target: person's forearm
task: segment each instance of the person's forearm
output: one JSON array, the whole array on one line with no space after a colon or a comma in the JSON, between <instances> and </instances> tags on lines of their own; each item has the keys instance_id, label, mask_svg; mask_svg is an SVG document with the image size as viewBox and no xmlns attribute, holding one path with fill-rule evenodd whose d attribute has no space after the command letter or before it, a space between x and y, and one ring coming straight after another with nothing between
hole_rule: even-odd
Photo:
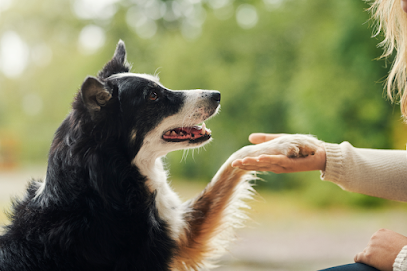
<instances>
[{"instance_id":1,"label":"person's forearm","mask_svg":"<svg viewBox=\"0 0 407 271\"><path fill-rule=\"evenodd\" d=\"M345 190L388 199L407 202L407 152L403 150L384 150L355 148L346 141L341 144L334 144L324 143L326 154L326 170L322 172L321 179L335 183Z\"/></svg>"}]
</instances>

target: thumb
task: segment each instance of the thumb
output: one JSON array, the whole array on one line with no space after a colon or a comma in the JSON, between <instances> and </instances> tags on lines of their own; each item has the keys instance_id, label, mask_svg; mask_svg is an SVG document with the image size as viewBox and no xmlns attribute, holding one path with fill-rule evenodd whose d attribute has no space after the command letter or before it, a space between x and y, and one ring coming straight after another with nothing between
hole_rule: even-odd
<instances>
[{"instance_id":1,"label":"thumb","mask_svg":"<svg viewBox=\"0 0 407 271\"><path fill-rule=\"evenodd\" d=\"M249 137L249 141L254 144L259 144L268 141L269 141L286 134L275 134L257 133L252 133Z\"/></svg>"}]
</instances>

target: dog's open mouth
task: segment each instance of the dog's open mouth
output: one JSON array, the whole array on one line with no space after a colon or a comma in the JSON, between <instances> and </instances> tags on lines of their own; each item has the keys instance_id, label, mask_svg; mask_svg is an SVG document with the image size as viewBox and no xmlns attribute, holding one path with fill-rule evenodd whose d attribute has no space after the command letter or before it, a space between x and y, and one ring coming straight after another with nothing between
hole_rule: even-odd
<instances>
[{"instance_id":1,"label":"dog's open mouth","mask_svg":"<svg viewBox=\"0 0 407 271\"><path fill-rule=\"evenodd\" d=\"M191 142L201 142L210 139L211 135L211 132L206 126L204 122L201 126L185 127L181 127L170 130L164 133L162 137L165 141L172 142L190 141Z\"/></svg>"}]
</instances>

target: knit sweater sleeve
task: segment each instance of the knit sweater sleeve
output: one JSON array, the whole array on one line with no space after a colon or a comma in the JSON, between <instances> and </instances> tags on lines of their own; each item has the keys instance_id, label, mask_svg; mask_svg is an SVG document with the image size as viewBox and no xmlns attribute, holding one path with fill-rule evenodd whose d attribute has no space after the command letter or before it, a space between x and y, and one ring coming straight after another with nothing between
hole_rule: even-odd
<instances>
[{"instance_id":1,"label":"knit sweater sleeve","mask_svg":"<svg viewBox=\"0 0 407 271\"><path fill-rule=\"evenodd\" d=\"M404 246L400 252L397 256L393 265L393 271L406 271L407 269L407 246Z\"/></svg>"},{"instance_id":2,"label":"knit sweater sleeve","mask_svg":"<svg viewBox=\"0 0 407 271\"><path fill-rule=\"evenodd\" d=\"M345 190L382 198L399 201L407 202L407 152L403 150L384 150L355 148L349 142L345 142L338 144L324 143L326 154L326 168L321 175L321 179L333 182Z\"/></svg>"}]
</instances>

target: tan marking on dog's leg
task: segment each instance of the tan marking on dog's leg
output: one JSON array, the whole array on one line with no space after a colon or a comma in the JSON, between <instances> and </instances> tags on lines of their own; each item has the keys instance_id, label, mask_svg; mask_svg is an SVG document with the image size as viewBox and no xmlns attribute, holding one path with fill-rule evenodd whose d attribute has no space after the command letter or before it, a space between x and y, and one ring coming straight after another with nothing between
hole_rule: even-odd
<instances>
[{"instance_id":1,"label":"tan marking on dog's leg","mask_svg":"<svg viewBox=\"0 0 407 271\"><path fill-rule=\"evenodd\" d=\"M248 195L252 191L251 186L247 181L247 172L230 166L230 164L226 162L212 181L198 197L189 202L189 206L190 211L186 213L186 220L189 227L180 237L179 244L179 248L177 254L174 258L172 266L172 270L197 270L204 265L208 264L207 260L213 256L223 252L225 248L220 245L219 247L219 242L225 241L226 243L231 240L217 240L218 242L213 241L224 231L231 231L233 228L233 221L227 221L227 219L236 215L238 207L234 208L235 212L231 214L225 214L225 211L232 203L241 201L244 196L239 199L239 195ZM235 188L244 182L244 186L240 189ZM226 239L232 239L229 235Z\"/></svg>"}]
</instances>

